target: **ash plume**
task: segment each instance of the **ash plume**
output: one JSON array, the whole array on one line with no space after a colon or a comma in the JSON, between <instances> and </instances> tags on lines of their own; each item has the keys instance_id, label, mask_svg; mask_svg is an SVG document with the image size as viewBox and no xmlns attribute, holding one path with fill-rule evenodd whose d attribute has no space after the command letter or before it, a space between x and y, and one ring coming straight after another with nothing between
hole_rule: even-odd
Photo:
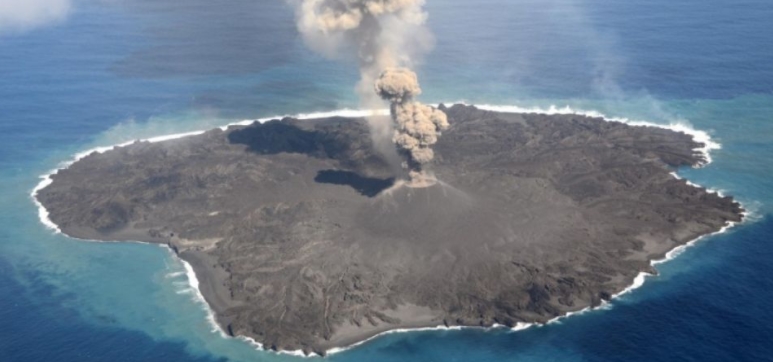
<instances>
[{"instance_id":1,"label":"ash plume","mask_svg":"<svg viewBox=\"0 0 773 362\"><path fill-rule=\"evenodd\" d=\"M435 156L431 146L437 142L439 133L449 127L446 114L438 109L417 102L412 99L421 93L416 74L407 68L389 68L383 72L375 84L376 93L391 103L390 112L395 124L393 141L397 146L401 154L405 155L407 159L403 165L410 171L411 179L415 180L423 176L423 165L430 162Z\"/></svg>"},{"instance_id":2,"label":"ash plume","mask_svg":"<svg viewBox=\"0 0 773 362\"><path fill-rule=\"evenodd\" d=\"M412 179L423 174L422 166L431 161L434 155L430 147L436 142L440 131L449 127L444 112L414 101L414 97L421 93L416 74L410 70L433 45L433 38L424 26L427 16L423 10L424 0L288 0L296 9L297 26L307 45L316 51L332 59L353 58L357 60L360 73L360 80L356 89L360 99L361 106L367 109L377 109L382 107L382 99L391 102L391 122L379 117L368 117L374 147L392 163L408 169Z\"/></svg>"}]
</instances>

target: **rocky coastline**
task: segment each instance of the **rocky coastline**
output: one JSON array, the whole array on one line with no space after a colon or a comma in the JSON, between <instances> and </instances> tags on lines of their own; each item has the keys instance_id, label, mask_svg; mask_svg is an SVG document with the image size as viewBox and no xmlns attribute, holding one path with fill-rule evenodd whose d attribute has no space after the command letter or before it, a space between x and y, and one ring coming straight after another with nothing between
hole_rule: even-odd
<instances>
[{"instance_id":1,"label":"rocky coastline","mask_svg":"<svg viewBox=\"0 0 773 362\"><path fill-rule=\"evenodd\" d=\"M364 119L335 117L311 120L285 119L212 130L199 135L156 143L140 142L87 156L53 175L51 183L35 193L51 219L68 236L92 240L137 241L166 244L194 268L203 295L223 330L234 336L246 336L268 348L322 354L332 349L349 346L389 330L443 326L515 326L525 323L543 323L558 316L596 306L628 287L641 272L655 273L650 261L661 259L671 250L743 219L739 203L673 177L674 169L704 164L705 156L695 150L703 146L689 135L660 128L631 126L587 116L506 113L486 111L468 105L443 106L451 125L435 147L436 158L431 170L440 182L424 189L401 186L402 175L375 151Z\"/></svg>"}]
</instances>

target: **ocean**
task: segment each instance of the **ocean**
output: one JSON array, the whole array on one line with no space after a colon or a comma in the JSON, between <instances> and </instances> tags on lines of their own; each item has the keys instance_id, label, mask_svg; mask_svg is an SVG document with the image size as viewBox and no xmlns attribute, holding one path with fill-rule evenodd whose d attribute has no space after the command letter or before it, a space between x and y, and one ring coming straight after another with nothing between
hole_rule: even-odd
<instances>
[{"instance_id":1,"label":"ocean","mask_svg":"<svg viewBox=\"0 0 773 362\"><path fill-rule=\"evenodd\" d=\"M769 272L773 258L773 37L773 4L768 0L703 0L627 2L592 0L428 0L429 26L435 36L435 49L422 60L418 70L426 102L462 102L543 110L553 107L705 131L721 147L711 151L712 163L700 169L677 169L678 176L738 198L750 212L748 220L722 234L703 239L668 262L656 265L660 274L601 309L520 331L463 329L389 334L327 358L337 361L773 361L773 275ZM354 62L326 60L307 49L294 29L293 12L283 1L143 0L75 0L67 18L24 31L0 32L0 361L292 361L300 358L258 350L244 341L223 337L212 325L182 263L170 251L153 244L80 242L52 232L42 223L30 193L44 175L86 150L146 138L206 129L247 119L358 108L354 88L358 75Z\"/></svg>"}]
</instances>

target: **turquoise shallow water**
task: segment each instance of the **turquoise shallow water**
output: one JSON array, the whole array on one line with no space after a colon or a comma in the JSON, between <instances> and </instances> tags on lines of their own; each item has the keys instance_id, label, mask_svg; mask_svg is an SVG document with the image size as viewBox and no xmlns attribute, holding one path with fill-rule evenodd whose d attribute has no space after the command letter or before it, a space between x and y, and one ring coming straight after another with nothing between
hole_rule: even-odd
<instances>
[{"instance_id":1,"label":"turquoise shallow water","mask_svg":"<svg viewBox=\"0 0 773 362\"><path fill-rule=\"evenodd\" d=\"M767 272L773 259L771 207L773 203L773 53L772 3L764 1L654 1L643 4L610 4L599 1L462 1L430 1L430 26L437 36L435 51L426 57L420 71L427 101L463 100L480 104L509 104L527 107L565 106L658 123L682 122L709 132L723 147L712 154L714 162L705 168L679 170L680 176L738 197L753 213L750 221L725 234L701 242L671 262L658 266L662 273L608 308L571 318L557 324L518 332L463 330L388 335L329 359L345 361L529 361L666 360L733 361L773 359L773 313L767 302L773 298L773 279ZM163 248L147 244L82 242L53 234L42 226L29 194L40 176L82 150L138 138L209 128L239 119L357 107L352 90L358 76L350 64L327 61L308 52L293 30L291 11L281 2L234 1L226 5L200 0L186 2L131 0L120 4L83 0L65 22L22 34L0 35L0 326L0 361L206 360L263 361L296 359L253 350L248 344L213 333L207 314L187 282L183 266Z\"/></svg>"}]
</instances>

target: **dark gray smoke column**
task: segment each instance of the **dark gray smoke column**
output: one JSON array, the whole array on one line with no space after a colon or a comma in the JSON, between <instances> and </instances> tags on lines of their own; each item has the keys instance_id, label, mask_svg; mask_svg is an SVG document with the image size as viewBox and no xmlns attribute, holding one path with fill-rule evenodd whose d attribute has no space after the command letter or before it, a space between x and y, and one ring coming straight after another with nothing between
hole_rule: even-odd
<instances>
[{"instance_id":1,"label":"dark gray smoke column","mask_svg":"<svg viewBox=\"0 0 773 362\"><path fill-rule=\"evenodd\" d=\"M296 9L297 26L309 47L331 58L354 57L358 60L361 77L357 90L362 106L367 109L380 109L383 105L381 98L390 101L393 122L386 122L381 118L373 116L368 119L375 148L387 156L395 154L395 145L405 159L402 165L408 169L413 180L418 176L423 176L422 166L433 159L431 145L436 142L440 131L448 127L446 116L440 111L414 101L413 97L421 92L414 72L408 69L415 65L416 60L432 47L432 37L424 26L427 15L423 10L424 0L288 0ZM372 92L375 84L376 92Z\"/></svg>"}]
</instances>

